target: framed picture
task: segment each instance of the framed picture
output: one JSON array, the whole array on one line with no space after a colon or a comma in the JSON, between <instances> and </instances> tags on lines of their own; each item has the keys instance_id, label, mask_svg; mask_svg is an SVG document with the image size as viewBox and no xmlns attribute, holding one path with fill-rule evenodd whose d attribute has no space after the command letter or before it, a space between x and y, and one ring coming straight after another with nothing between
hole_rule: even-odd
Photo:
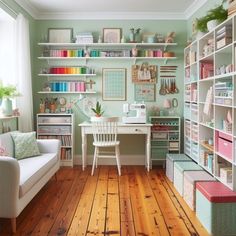
<instances>
[{"instance_id":1,"label":"framed picture","mask_svg":"<svg viewBox=\"0 0 236 236\"><path fill-rule=\"evenodd\" d=\"M156 88L155 84L135 84L135 92L134 90L135 96L135 101L154 102L155 100L155 86Z\"/></svg>"},{"instance_id":2,"label":"framed picture","mask_svg":"<svg viewBox=\"0 0 236 236\"><path fill-rule=\"evenodd\" d=\"M49 43L71 43L73 34L73 29L71 28L49 28L48 31L48 37Z\"/></svg>"},{"instance_id":3,"label":"framed picture","mask_svg":"<svg viewBox=\"0 0 236 236\"><path fill-rule=\"evenodd\" d=\"M157 66L155 65L149 65L148 63L144 63L141 65L133 65L132 68L132 82L135 83L151 83L155 84L157 81Z\"/></svg>"},{"instance_id":4,"label":"framed picture","mask_svg":"<svg viewBox=\"0 0 236 236\"><path fill-rule=\"evenodd\" d=\"M106 43L120 43L121 37L121 28L104 28L103 31L103 42Z\"/></svg>"},{"instance_id":5,"label":"framed picture","mask_svg":"<svg viewBox=\"0 0 236 236\"><path fill-rule=\"evenodd\" d=\"M103 100L114 101L122 101L126 100L126 69L124 68L112 68L106 69L108 68L103 68L102 73L102 96Z\"/></svg>"}]
</instances>

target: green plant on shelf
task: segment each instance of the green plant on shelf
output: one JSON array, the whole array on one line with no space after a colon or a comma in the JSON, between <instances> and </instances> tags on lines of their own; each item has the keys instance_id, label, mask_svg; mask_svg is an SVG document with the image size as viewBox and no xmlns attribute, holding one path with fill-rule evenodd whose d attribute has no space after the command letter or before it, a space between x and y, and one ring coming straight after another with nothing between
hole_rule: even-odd
<instances>
[{"instance_id":1,"label":"green plant on shelf","mask_svg":"<svg viewBox=\"0 0 236 236\"><path fill-rule=\"evenodd\" d=\"M227 19L228 15L228 13L226 9L225 10L223 5L226 0L223 0L221 4L218 6L212 9L208 10L207 14L205 16L196 19L196 29L201 32L206 32L208 31L207 26L208 21L217 20L218 23L220 23Z\"/></svg>"}]
</instances>

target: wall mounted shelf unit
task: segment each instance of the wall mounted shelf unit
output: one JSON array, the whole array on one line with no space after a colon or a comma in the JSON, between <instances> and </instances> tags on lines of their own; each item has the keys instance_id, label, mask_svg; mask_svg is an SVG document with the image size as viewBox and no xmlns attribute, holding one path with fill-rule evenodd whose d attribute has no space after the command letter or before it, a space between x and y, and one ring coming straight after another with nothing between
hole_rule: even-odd
<instances>
[{"instance_id":1,"label":"wall mounted shelf unit","mask_svg":"<svg viewBox=\"0 0 236 236\"><path fill-rule=\"evenodd\" d=\"M236 20L236 16L232 16L199 39L191 43L184 51L185 74L184 119L184 152L210 173L217 179L236 192L236 108Z\"/></svg>"},{"instance_id":2,"label":"wall mounted shelf unit","mask_svg":"<svg viewBox=\"0 0 236 236\"><path fill-rule=\"evenodd\" d=\"M170 47L177 46L177 43L91 43L87 44L73 43L39 43L37 44L43 48L42 55L37 59L53 60L83 60L87 63L88 60L131 60L135 64L137 60L160 60L165 62L163 63L167 63L167 60L174 60L178 58L174 56L164 56L163 53ZM136 49L137 56L131 54L132 49ZM113 52L120 51L120 55L118 56ZM89 56L86 52L90 51Z\"/></svg>"}]
</instances>

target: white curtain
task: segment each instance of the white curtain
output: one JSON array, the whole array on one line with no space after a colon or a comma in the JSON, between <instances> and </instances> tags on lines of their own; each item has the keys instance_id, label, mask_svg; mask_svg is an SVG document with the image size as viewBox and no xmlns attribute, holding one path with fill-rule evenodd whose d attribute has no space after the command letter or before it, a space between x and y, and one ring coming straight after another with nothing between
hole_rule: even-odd
<instances>
[{"instance_id":1,"label":"white curtain","mask_svg":"<svg viewBox=\"0 0 236 236\"><path fill-rule=\"evenodd\" d=\"M21 96L17 98L17 109L18 107L20 112L19 125L19 130L24 132L28 132L33 130L33 106L32 91L31 68L30 50L29 29L29 23L27 19L21 14L19 14L16 19L16 69L16 73L17 84L18 89L21 94Z\"/></svg>"}]
</instances>

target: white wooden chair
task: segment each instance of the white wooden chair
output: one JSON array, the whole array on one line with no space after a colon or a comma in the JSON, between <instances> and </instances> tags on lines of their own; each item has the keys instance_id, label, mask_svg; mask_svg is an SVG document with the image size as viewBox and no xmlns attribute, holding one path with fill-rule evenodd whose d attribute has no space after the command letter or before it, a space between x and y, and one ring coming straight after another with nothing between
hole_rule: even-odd
<instances>
[{"instance_id":1,"label":"white wooden chair","mask_svg":"<svg viewBox=\"0 0 236 236\"><path fill-rule=\"evenodd\" d=\"M121 175L120 155L119 146L120 142L118 141L117 140L117 123L119 119L118 117L92 117L91 119L93 131L93 140L94 138L93 144L95 148L94 152L94 156L91 175L93 175L95 166L97 167L98 158L115 158L116 160L119 175ZM111 147L116 149L113 152L109 151L104 151L104 149L108 148L110 149Z\"/></svg>"}]
</instances>

